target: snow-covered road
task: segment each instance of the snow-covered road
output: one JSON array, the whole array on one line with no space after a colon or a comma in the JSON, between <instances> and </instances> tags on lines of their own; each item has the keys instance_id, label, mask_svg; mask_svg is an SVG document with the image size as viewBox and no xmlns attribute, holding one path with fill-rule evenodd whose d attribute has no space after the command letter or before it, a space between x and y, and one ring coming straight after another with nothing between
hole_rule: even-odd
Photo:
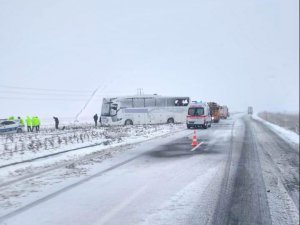
<instances>
[{"instance_id":1,"label":"snow-covered road","mask_svg":"<svg viewBox=\"0 0 300 225\"><path fill-rule=\"evenodd\" d=\"M211 224L215 225L222 224L299 224L299 217L297 200L299 196L299 152L258 121L253 120L246 115L238 114L213 125L212 129L202 130L197 130L198 141L203 142L195 151L191 151L192 130L184 130L127 147L113 156L106 159L90 158L63 168L26 179L1 188L1 197L0 224L13 225L51 225L61 224L68 225L104 225L137 224L144 225Z\"/></svg>"}]
</instances>

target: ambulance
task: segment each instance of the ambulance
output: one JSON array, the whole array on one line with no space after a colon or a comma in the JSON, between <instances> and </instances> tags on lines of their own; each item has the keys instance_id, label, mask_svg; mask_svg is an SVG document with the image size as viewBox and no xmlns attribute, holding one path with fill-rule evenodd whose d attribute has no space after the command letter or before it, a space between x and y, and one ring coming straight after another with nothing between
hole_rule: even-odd
<instances>
[{"instance_id":1,"label":"ambulance","mask_svg":"<svg viewBox=\"0 0 300 225\"><path fill-rule=\"evenodd\" d=\"M188 114L186 118L186 124L188 129L193 128L202 128L206 129L209 127L211 127L212 121L211 115L210 114L210 110L208 104L204 102L199 102L193 101L189 107L188 110Z\"/></svg>"}]
</instances>

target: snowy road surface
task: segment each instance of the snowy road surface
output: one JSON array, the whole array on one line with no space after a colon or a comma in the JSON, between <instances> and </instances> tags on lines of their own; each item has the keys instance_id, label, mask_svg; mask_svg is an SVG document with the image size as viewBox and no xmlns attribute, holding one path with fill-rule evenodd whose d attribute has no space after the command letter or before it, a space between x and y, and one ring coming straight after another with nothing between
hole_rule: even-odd
<instances>
[{"instance_id":1,"label":"snowy road surface","mask_svg":"<svg viewBox=\"0 0 300 225\"><path fill-rule=\"evenodd\" d=\"M144 142L120 152L114 156L99 163L85 163L81 165L68 168L70 173L74 172L75 176L62 176L50 171L35 178L29 178L1 188L1 201L7 200L6 204L1 204L0 219L0 225L80 225L102 225L139 224L144 225L211 224L215 225L232 224L259 224L263 225L274 224L299 224L299 153L297 146L291 145L282 139L260 122L242 114L237 114L228 119L213 125L212 129L202 130L197 130L198 141L204 143L192 152L191 140L193 134L193 130L185 130ZM13 194L29 188L28 194L19 195L13 200ZM37 190L32 188L32 182L36 186L41 186ZM9 198L17 204L9 204ZM59 175L60 182L55 181ZM4 196L10 191L10 196Z\"/></svg>"}]
</instances>

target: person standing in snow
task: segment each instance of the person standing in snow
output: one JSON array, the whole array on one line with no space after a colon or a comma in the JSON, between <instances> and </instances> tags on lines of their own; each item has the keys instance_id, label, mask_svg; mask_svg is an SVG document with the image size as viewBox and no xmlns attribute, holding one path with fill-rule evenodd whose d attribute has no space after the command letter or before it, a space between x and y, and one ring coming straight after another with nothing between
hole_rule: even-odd
<instances>
[{"instance_id":1,"label":"person standing in snow","mask_svg":"<svg viewBox=\"0 0 300 225\"><path fill-rule=\"evenodd\" d=\"M37 133L39 130L40 122L38 117L36 116L35 115L32 119L32 128L33 126L32 130L33 132L34 128Z\"/></svg>"},{"instance_id":2,"label":"person standing in snow","mask_svg":"<svg viewBox=\"0 0 300 225\"><path fill-rule=\"evenodd\" d=\"M39 132L40 128L40 121L39 117L36 116L36 131Z\"/></svg>"},{"instance_id":3,"label":"person standing in snow","mask_svg":"<svg viewBox=\"0 0 300 225\"><path fill-rule=\"evenodd\" d=\"M59 119L57 117L53 117L53 118L55 122L55 129L60 129L58 127L59 123Z\"/></svg>"},{"instance_id":4,"label":"person standing in snow","mask_svg":"<svg viewBox=\"0 0 300 225\"><path fill-rule=\"evenodd\" d=\"M32 133L36 128L36 119L34 115L31 119L32 123Z\"/></svg>"},{"instance_id":5,"label":"person standing in snow","mask_svg":"<svg viewBox=\"0 0 300 225\"><path fill-rule=\"evenodd\" d=\"M98 115L96 113L93 118L94 118L95 126L96 127L97 127L98 117Z\"/></svg>"},{"instance_id":6,"label":"person standing in snow","mask_svg":"<svg viewBox=\"0 0 300 225\"><path fill-rule=\"evenodd\" d=\"M32 131L32 121L30 117L28 115L26 118L27 131L30 132Z\"/></svg>"},{"instance_id":7,"label":"person standing in snow","mask_svg":"<svg viewBox=\"0 0 300 225\"><path fill-rule=\"evenodd\" d=\"M20 124L23 128L24 126L24 120L20 117L18 117L18 118L20 122Z\"/></svg>"}]
</instances>

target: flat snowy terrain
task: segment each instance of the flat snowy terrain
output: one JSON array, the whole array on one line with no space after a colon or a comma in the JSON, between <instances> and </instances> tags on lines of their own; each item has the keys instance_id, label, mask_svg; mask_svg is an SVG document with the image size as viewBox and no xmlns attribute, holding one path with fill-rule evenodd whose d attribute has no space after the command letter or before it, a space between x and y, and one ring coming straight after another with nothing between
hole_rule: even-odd
<instances>
[{"instance_id":1,"label":"flat snowy terrain","mask_svg":"<svg viewBox=\"0 0 300 225\"><path fill-rule=\"evenodd\" d=\"M166 125L101 128L84 127L58 132L46 130L38 134L26 134L13 136L14 141L3 139L0 144L8 146L2 149L0 195L0 224L13 225L27 225L62 224L66 225L135 224L145 225L210 224L214 225L233 224L283 224L290 225L299 224L299 153L296 144L290 145L289 141L280 137L264 123L242 114L233 114L230 118L221 121L210 128L197 130L197 138L200 145L195 149L191 146L193 130L187 130L184 125ZM28 148L32 140L43 142L54 137L54 145L46 148L44 144L34 150ZM85 136L82 143L80 135ZM62 142L58 143L60 137Z\"/></svg>"},{"instance_id":2,"label":"flat snowy terrain","mask_svg":"<svg viewBox=\"0 0 300 225\"><path fill-rule=\"evenodd\" d=\"M288 130L275 124L269 122L261 118L256 114L252 116L254 119L259 121L263 123L272 130L283 138L287 140L287 141L292 143L295 144L299 145L299 135L296 133L290 130Z\"/></svg>"}]
</instances>

